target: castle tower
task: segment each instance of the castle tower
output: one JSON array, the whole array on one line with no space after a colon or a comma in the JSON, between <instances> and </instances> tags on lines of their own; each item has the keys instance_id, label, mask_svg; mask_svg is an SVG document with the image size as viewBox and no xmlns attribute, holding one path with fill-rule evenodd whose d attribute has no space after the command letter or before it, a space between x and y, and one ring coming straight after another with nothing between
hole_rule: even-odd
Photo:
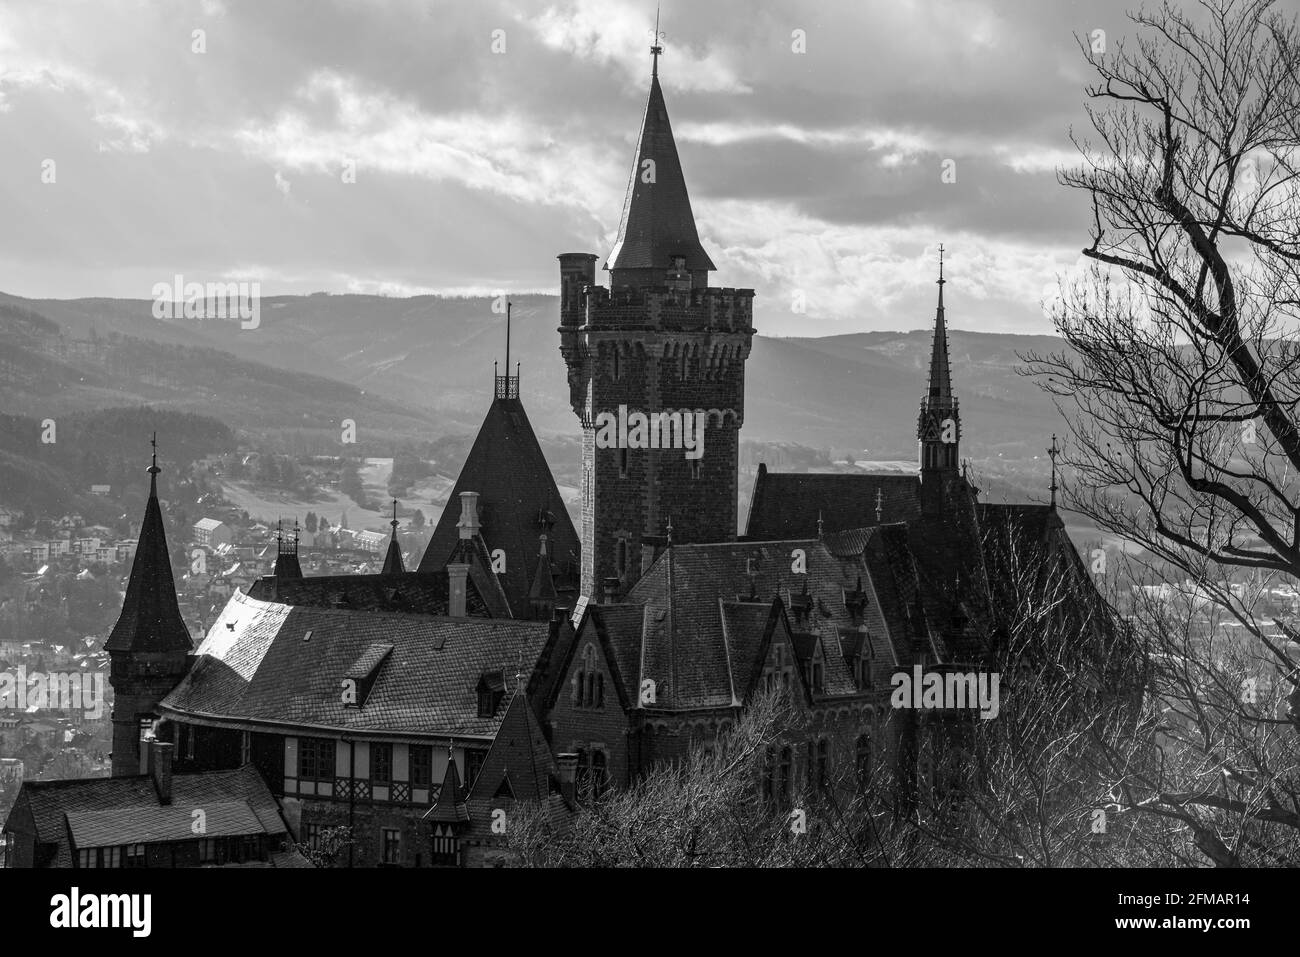
<instances>
[{"instance_id":1,"label":"castle tower","mask_svg":"<svg viewBox=\"0 0 1300 957\"><path fill-rule=\"evenodd\" d=\"M960 476L959 460L960 418L958 402L952 390L943 296L943 248L940 244L939 290L929 374L928 390L921 402L917 428L921 482L922 510L932 512L942 508L949 489Z\"/></svg>"},{"instance_id":2,"label":"castle tower","mask_svg":"<svg viewBox=\"0 0 1300 957\"><path fill-rule=\"evenodd\" d=\"M676 543L728 541L736 538L738 438L743 419L744 367L752 340L752 289L709 288L708 275L715 267L699 240L657 72L660 47L654 45L651 85L617 239L604 267L610 274L609 289L595 284L595 254L560 254L561 306L561 351L567 365L571 404L583 428L581 595L604 601L626 592L662 549L670 521ZM656 415L683 411L704 413L703 456L688 458L680 436L663 435L672 422ZM633 413L654 418L639 432ZM617 421L616 436L606 427L612 417Z\"/></svg>"},{"instance_id":3,"label":"castle tower","mask_svg":"<svg viewBox=\"0 0 1300 957\"><path fill-rule=\"evenodd\" d=\"M156 437L150 473L150 492L120 616L104 646L110 656L110 681L115 697L111 719L113 724L112 776L127 776L140 774L140 744L142 724L157 718L157 705L185 675L192 644L178 606L157 491Z\"/></svg>"}]
</instances>

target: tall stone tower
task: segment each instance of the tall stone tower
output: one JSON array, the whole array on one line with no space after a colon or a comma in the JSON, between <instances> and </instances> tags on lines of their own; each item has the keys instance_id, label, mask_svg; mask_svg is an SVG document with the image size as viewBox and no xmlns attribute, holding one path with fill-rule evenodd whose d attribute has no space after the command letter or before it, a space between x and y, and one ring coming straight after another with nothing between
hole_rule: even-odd
<instances>
[{"instance_id":1,"label":"tall stone tower","mask_svg":"<svg viewBox=\"0 0 1300 957\"><path fill-rule=\"evenodd\" d=\"M709 272L716 268L700 242L656 69L661 47L653 46L651 86L617 240L603 267L610 272L609 288L595 284L596 254L560 254L561 306L561 351L567 365L571 404L583 428L581 594L594 600L611 600L627 591L669 541L676 544L733 540L737 529L738 437L744 414L744 365L751 348L753 290L709 287ZM688 458L683 448L641 447L634 429L611 448L608 433L599 427L603 412L612 416L683 411L706 413L702 458Z\"/></svg>"},{"instance_id":2,"label":"tall stone tower","mask_svg":"<svg viewBox=\"0 0 1300 957\"><path fill-rule=\"evenodd\" d=\"M958 402L952 388L943 296L943 248L941 244L938 281L939 288L927 392L920 404L917 429L921 483L921 499L923 511L934 513L941 512L952 495L954 486L960 481L959 468L960 417Z\"/></svg>"},{"instance_id":3,"label":"tall stone tower","mask_svg":"<svg viewBox=\"0 0 1300 957\"><path fill-rule=\"evenodd\" d=\"M157 493L157 462L155 446L150 472L150 492L121 613L105 645L110 657L110 683L114 689L112 765L113 777L141 774L139 749L142 723L157 717L157 704L177 685L186 672L192 643L179 610Z\"/></svg>"}]
</instances>

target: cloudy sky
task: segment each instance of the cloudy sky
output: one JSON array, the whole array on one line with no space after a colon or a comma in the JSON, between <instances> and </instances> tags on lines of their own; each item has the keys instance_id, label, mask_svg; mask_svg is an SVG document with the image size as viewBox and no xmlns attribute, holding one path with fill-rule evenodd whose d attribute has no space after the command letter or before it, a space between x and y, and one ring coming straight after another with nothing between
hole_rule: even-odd
<instances>
[{"instance_id":1,"label":"cloudy sky","mask_svg":"<svg viewBox=\"0 0 1300 957\"><path fill-rule=\"evenodd\" d=\"M0 18L0 291L33 297L146 297L159 280L257 279L264 295L320 291L410 294L556 291L558 252L609 252L617 226L649 79L654 0L558 0L554 3L285 0L4 2ZM662 81L702 240L718 267L713 284L755 288L758 331L773 336L919 328L932 321L936 246L946 244L949 320L954 327L1007 332L1049 332L1040 304L1087 241L1088 215L1079 197L1055 184L1056 168L1075 159L1067 132L1086 125L1083 88L1090 79L1073 35L1103 28L1112 43L1129 32L1125 1L819 0L755 5L752 0L663 0ZM944 160L955 161L956 183L942 183ZM806 313L791 311L796 290L804 294ZM806 53L795 52L794 31L804 31Z\"/></svg>"}]
</instances>

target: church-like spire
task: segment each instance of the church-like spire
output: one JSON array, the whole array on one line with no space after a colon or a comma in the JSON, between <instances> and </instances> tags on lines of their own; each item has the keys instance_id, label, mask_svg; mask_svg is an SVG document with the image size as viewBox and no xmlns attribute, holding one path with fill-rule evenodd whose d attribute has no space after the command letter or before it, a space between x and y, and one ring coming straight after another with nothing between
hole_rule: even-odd
<instances>
[{"instance_id":1,"label":"church-like spire","mask_svg":"<svg viewBox=\"0 0 1300 957\"><path fill-rule=\"evenodd\" d=\"M960 422L958 404L952 388L943 294L946 281L943 276L943 245L939 245L939 287L927 391L921 402L917 433L920 444L920 465L922 472L942 472L956 475L959 468L958 446L960 435Z\"/></svg>"},{"instance_id":2,"label":"church-like spire","mask_svg":"<svg viewBox=\"0 0 1300 957\"><path fill-rule=\"evenodd\" d=\"M939 245L939 277L937 281L939 288L929 374L929 386L927 396L930 400L948 401L952 396L948 343L944 310L943 289L946 281L943 277L943 245Z\"/></svg>"},{"instance_id":3,"label":"church-like spire","mask_svg":"<svg viewBox=\"0 0 1300 957\"><path fill-rule=\"evenodd\" d=\"M153 434L151 464L148 469L150 476L150 490L121 613L105 645L109 652L147 652L190 651L192 644L178 605L161 511L157 495L157 476L161 470L157 464L156 433Z\"/></svg>"},{"instance_id":4,"label":"church-like spire","mask_svg":"<svg viewBox=\"0 0 1300 957\"><path fill-rule=\"evenodd\" d=\"M393 499L392 503L393 515L390 525L392 530L384 564L382 570L382 574L396 574L405 572L400 547L397 540L397 530L399 523L397 517L397 500Z\"/></svg>"},{"instance_id":5,"label":"church-like spire","mask_svg":"<svg viewBox=\"0 0 1300 957\"><path fill-rule=\"evenodd\" d=\"M700 243L678 154L657 72L658 59L662 52L656 23L655 39L651 48L652 66L651 86L616 243L604 266L613 272L611 286L662 284L666 270L678 264L692 275L692 285L707 286L707 272L716 268Z\"/></svg>"}]
</instances>

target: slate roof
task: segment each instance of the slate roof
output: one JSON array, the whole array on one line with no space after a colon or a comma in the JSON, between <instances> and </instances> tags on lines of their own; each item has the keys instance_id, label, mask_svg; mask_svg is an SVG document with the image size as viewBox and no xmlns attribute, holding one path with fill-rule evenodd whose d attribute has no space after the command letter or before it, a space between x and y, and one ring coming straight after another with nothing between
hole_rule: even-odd
<instances>
[{"instance_id":1,"label":"slate roof","mask_svg":"<svg viewBox=\"0 0 1300 957\"><path fill-rule=\"evenodd\" d=\"M187 805L149 806L66 812L66 819L73 846L77 850L140 843L180 842L194 840L194 810L203 810L206 838L227 837L285 832L286 828L280 823L276 832L268 832L266 826L246 801L205 803L198 807Z\"/></svg>"},{"instance_id":2,"label":"slate roof","mask_svg":"<svg viewBox=\"0 0 1300 957\"><path fill-rule=\"evenodd\" d=\"M686 270L715 270L715 266L700 243L676 146L658 77L653 76L616 242L604 267L611 270L651 268L668 269L672 255L686 256ZM646 160L653 160L654 182L646 182Z\"/></svg>"},{"instance_id":3,"label":"slate roof","mask_svg":"<svg viewBox=\"0 0 1300 957\"><path fill-rule=\"evenodd\" d=\"M448 579L446 570L441 568L435 571L386 574L319 576L282 580L270 575L259 579L249 588L249 597L296 606L399 612L446 616L448 609ZM467 613L472 617L490 617L490 612L471 576L467 586Z\"/></svg>"},{"instance_id":4,"label":"slate roof","mask_svg":"<svg viewBox=\"0 0 1300 957\"><path fill-rule=\"evenodd\" d=\"M492 735L501 717L479 718L476 687L482 673L492 670L533 675L550 639L552 623L471 618L445 618L377 611L355 611L284 605L233 594L197 651L198 660L180 684L162 702L163 711L172 715L391 734ZM355 665L376 656L382 645L392 645L377 668L363 707L344 706L340 684Z\"/></svg>"},{"instance_id":5,"label":"slate roof","mask_svg":"<svg viewBox=\"0 0 1300 957\"><path fill-rule=\"evenodd\" d=\"M780 540L816 536L820 515L823 534L920 518L919 476L914 474L814 473L770 473L761 463L756 478L744 537L753 540ZM876 518L877 491L881 493L882 514L880 522Z\"/></svg>"},{"instance_id":6,"label":"slate roof","mask_svg":"<svg viewBox=\"0 0 1300 957\"><path fill-rule=\"evenodd\" d=\"M562 577L578 567L579 539L521 402L517 399L494 398L419 564L419 571L429 573L442 569L459 542L460 492L479 492L480 533L489 551L502 548L506 556L506 573L499 577L514 618L523 618L529 614L529 592L539 553L539 534L547 533L557 575Z\"/></svg>"},{"instance_id":7,"label":"slate roof","mask_svg":"<svg viewBox=\"0 0 1300 957\"><path fill-rule=\"evenodd\" d=\"M473 829L480 836L489 837L493 811L499 809L507 811L507 828L509 812L515 802L542 804L553 814L563 809L559 791L558 772L545 737L527 696L516 691L510 695L498 733L486 756L466 802ZM508 781L508 789L502 789Z\"/></svg>"},{"instance_id":8,"label":"slate roof","mask_svg":"<svg viewBox=\"0 0 1300 957\"><path fill-rule=\"evenodd\" d=\"M189 651L193 646L179 609L156 486L157 466L151 468L151 488L121 612L104 646L106 650L152 652Z\"/></svg>"},{"instance_id":9,"label":"slate roof","mask_svg":"<svg viewBox=\"0 0 1300 957\"><path fill-rule=\"evenodd\" d=\"M629 689L637 689L645 677L656 681L656 709L685 710L730 707L743 703L761 673L767 640L775 626L774 609L782 606L802 659L819 649L824 662L824 694L851 695L859 692L844 659L840 631L866 629L855 648L867 642L873 663L873 680L884 684L898 659L893 643L905 632L905 619L894 602L892 620L878 598L868 598L860 627L845 603L845 593L855 590L860 579L868 596L874 595L871 572L860 554L837 555L817 539L687 545L668 548L628 593L626 605L592 607L592 613L608 635L613 657ZM801 595L806 582L811 612L803 619L790 614L792 596ZM796 574L792 569L792 551L803 550L808 574Z\"/></svg>"},{"instance_id":10,"label":"slate roof","mask_svg":"<svg viewBox=\"0 0 1300 957\"><path fill-rule=\"evenodd\" d=\"M218 805L242 805L252 817L253 830L244 833L280 834L286 831L277 803L256 768L249 764L239 769L192 774L175 774L172 779L172 804L164 807L150 775L37 782L25 782L4 829L12 830L24 812L30 813L38 842L58 845L55 866L72 867L69 824L74 817L85 840L98 840L107 819L95 815L118 814L117 823L129 823L133 833L148 833L148 826L171 834L169 820L182 809L185 813L185 837L161 837L157 840L191 840L192 811L197 808L208 809ZM236 811L219 817L223 827L236 820ZM133 842L148 842L143 836ZM128 843L124 839L110 843Z\"/></svg>"}]
</instances>

